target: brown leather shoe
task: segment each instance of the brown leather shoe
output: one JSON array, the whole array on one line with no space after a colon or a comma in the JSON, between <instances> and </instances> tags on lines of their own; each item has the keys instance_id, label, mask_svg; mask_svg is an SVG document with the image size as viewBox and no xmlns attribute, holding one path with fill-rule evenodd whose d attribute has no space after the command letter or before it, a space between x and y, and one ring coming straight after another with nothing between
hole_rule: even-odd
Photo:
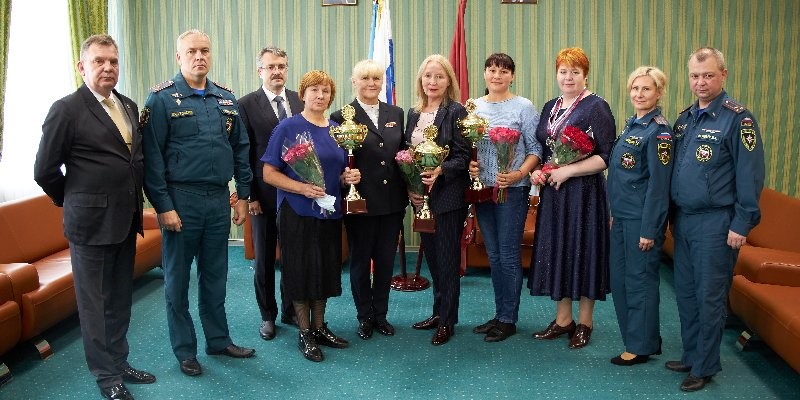
<instances>
[{"instance_id":1,"label":"brown leather shoe","mask_svg":"<svg viewBox=\"0 0 800 400\"><path fill-rule=\"evenodd\" d=\"M431 343L436 346L444 344L448 342L451 336L455 336L454 327L442 326L437 328L435 335L432 338Z\"/></svg>"},{"instance_id":2,"label":"brown leather shoe","mask_svg":"<svg viewBox=\"0 0 800 400\"><path fill-rule=\"evenodd\" d=\"M437 328L439 323L439 316L433 315L424 320L416 323L412 325L412 329L424 330L428 330Z\"/></svg>"},{"instance_id":3,"label":"brown leather shoe","mask_svg":"<svg viewBox=\"0 0 800 400\"><path fill-rule=\"evenodd\" d=\"M703 388L707 383L711 381L712 376L704 377L696 377L690 374L683 381L680 386L681 391L692 392L697 391Z\"/></svg>"},{"instance_id":4,"label":"brown leather shoe","mask_svg":"<svg viewBox=\"0 0 800 400\"><path fill-rule=\"evenodd\" d=\"M566 333L570 339L574 334L576 329L576 325L573 320L568 326L564 327L558 325L554 319L545 330L536 332L532 335L535 339L546 340L551 340L556 338Z\"/></svg>"},{"instance_id":5,"label":"brown leather shoe","mask_svg":"<svg viewBox=\"0 0 800 400\"><path fill-rule=\"evenodd\" d=\"M570 338L569 348L574 349L585 347L588 343L592 332L592 328L587 326L583 324L578 324L575 331L574 335Z\"/></svg>"}]
</instances>

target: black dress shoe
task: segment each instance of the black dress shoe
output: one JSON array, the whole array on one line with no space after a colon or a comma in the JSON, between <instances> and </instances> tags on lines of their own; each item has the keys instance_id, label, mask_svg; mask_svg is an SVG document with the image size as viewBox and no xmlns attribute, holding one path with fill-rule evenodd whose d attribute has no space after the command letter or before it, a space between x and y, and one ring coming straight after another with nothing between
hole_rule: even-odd
<instances>
[{"instance_id":1,"label":"black dress shoe","mask_svg":"<svg viewBox=\"0 0 800 400\"><path fill-rule=\"evenodd\" d=\"M412 325L412 329L424 330L428 330L433 329L438 327L439 321L439 316L433 315L424 320L416 323Z\"/></svg>"},{"instance_id":2,"label":"black dress shoe","mask_svg":"<svg viewBox=\"0 0 800 400\"><path fill-rule=\"evenodd\" d=\"M196 358L188 358L190 359L183 360L179 362L181 372L188 376L196 376L202 374L202 368L200 364Z\"/></svg>"},{"instance_id":3,"label":"black dress shoe","mask_svg":"<svg viewBox=\"0 0 800 400\"><path fill-rule=\"evenodd\" d=\"M499 323L499 320L495 318L492 319L483 324L479 325L473 329L473 333L478 334L487 334L493 327Z\"/></svg>"},{"instance_id":4,"label":"black dress shoe","mask_svg":"<svg viewBox=\"0 0 800 400\"><path fill-rule=\"evenodd\" d=\"M532 335L535 339L546 340L551 340L556 338L566 333L570 339L571 339L576 329L576 325L573 320L568 326L564 327L558 325L554 319L548 326L548 327L541 331L533 333Z\"/></svg>"},{"instance_id":5,"label":"black dress shoe","mask_svg":"<svg viewBox=\"0 0 800 400\"><path fill-rule=\"evenodd\" d=\"M441 326L437 328L437 329L431 341L432 345L438 346L447 343L451 337L455 335L454 328L446 326Z\"/></svg>"},{"instance_id":6,"label":"black dress shoe","mask_svg":"<svg viewBox=\"0 0 800 400\"><path fill-rule=\"evenodd\" d=\"M205 352L210 355L223 355L228 356L234 358L249 358L253 356L255 352L255 350L251 348L247 348L238 346L234 344L230 344L225 348L220 350L212 351Z\"/></svg>"},{"instance_id":7,"label":"black dress shoe","mask_svg":"<svg viewBox=\"0 0 800 400\"><path fill-rule=\"evenodd\" d=\"M578 324L575 330L574 334L571 338L568 347L571 349L575 349L584 347L588 345L592 330L592 327L589 327L583 324Z\"/></svg>"},{"instance_id":8,"label":"black dress shoe","mask_svg":"<svg viewBox=\"0 0 800 400\"><path fill-rule=\"evenodd\" d=\"M125 385L121 383L107 388L100 388L101 395L106 399L121 400L133 400L134 398L125 386Z\"/></svg>"},{"instance_id":9,"label":"black dress shoe","mask_svg":"<svg viewBox=\"0 0 800 400\"><path fill-rule=\"evenodd\" d=\"M274 321L263 321L261 326L259 329L259 334L262 339L267 340L272 340L275 336L275 325Z\"/></svg>"},{"instance_id":10,"label":"black dress shoe","mask_svg":"<svg viewBox=\"0 0 800 400\"><path fill-rule=\"evenodd\" d=\"M324 356L321 350L318 346L312 331L307 329L308 330L300 330L298 340L298 348L306 359L315 362L320 362L324 360Z\"/></svg>"},{"instance_id":11,"label":"black dress shoe","mask_svg":"<svg viewBox=\"0 0 800 400\"><path fill-rule=\"evenodd\" d=\"M670 370L683 373L691 371L691 366L684 365L681 361L668 361L665 363L665 367Z\"/></svg>"},{"instance_id":12,"label":"black dress shoe","mask_svg":"<svg viewBox=\"0 0 800 400\"><path fill-rule=\"evenodd\" d=\"M288 325L298 326L298 324L297 319L295 315L288 316L286 315L282 315L281 318L281 323Z\"/></svg>"},{"instance_id":13,"label":"black dress shoe","mask_svg":"<svg viewBox=\"0 0 800 400\"><path fill-rule=\"evenodd\" d=\"M372 337L373 333L373 325L371 320L364 320L359 322L359 325L357 331L357 335L362 339L366 340Z\"/></svg>"},{"instance_id":14,"label":"black dress shoe","mask_svg":"<svg viewBox=\"0 0 800 400\"><path fill-rule=\"evenodd\" d=\"M335 348L344 348L348 347L349 343L346 339L337 336L327 328L327 323L324 323L322 327L313 331L312 333L317 343L317 344Z\"/></svg>"},{"instance_id":15,"label":"black dress shoe","mask_svg":"<svg viewBox=\"0 0 800 400\"><path fill-rule=\"evenodd\" d=\"M610 359L610 363L621 366L630 366L638 364L646 363L649 359L649 355L635 355L635 357L631 359L627 360L623 359L620 355Z\"/></svg>"},{"instance_id":16,"label":"black dress shoe","mask_svg":"<svg viewBox=\"0 0 800 400\"><path fill-rule=\"evenodd\" d=\"M690 374L683 381L680 386L681 391L692 392L697 391L701 389L711 380L711 376L705 377L696 377Z\"/></svg>"},{"instance_id":17,"label":"black dress shoe","mask_svg":"<svg viewBox=\"0 0 800 400\"><path fill-rule=\"evenodd\" d=\"M148 384L156 382L156 377L152 374L142 370L138 370L129 366L121 370L121 374L124 382L134 384Z\"/></svg>"},{"instance_id":18,"label":"black dress shoe","mask_svg":"<svg viewBox=\"0 0 800 400\"><path fill-rule=\"evenodd\" d=\"M394 336L395 334L395 330L394 326L387 321L383 320L385 321L378 321L376 324L376 329L379 334L386 336Z\"/></svg>"},{"instance_id":19,"label":"black dress shoe","mask_svg":"<svg viewBox=\"0 0 800 400\"><path fill-rule=\"evenodd\" d=\"M499 321L494 327L492 327L484 338L484 341L489 342L497 342L502 341L515 334L516 332L516 328L515 324L511 323L504 323Z\"/></svg>"}]
</instances>

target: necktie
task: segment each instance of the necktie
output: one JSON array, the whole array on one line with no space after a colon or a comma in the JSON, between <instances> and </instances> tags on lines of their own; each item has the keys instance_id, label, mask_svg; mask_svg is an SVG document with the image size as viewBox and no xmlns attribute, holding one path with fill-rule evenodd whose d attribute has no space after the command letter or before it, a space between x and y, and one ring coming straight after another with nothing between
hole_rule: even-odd
<instances>
[{"instance_id":1,"label":"necktie","mask_svg":"<svg viewBox=\"0 0 800 400\"><path fill-rule=\"evenodd\" d=\"M278 115L279 122L287 117L287 113L285 108L283 104L284 99L280 96L276 96L274 99L277 105Z\"/></svg>"},{"instance_id":2,"label":"necktie","mask_svg":"<svg viewBox=\"0 0 800 400\"><path fill-rule=\"evenodd\" d=\"M106 105L109 110L109 114L114 123L117 127L123 139L128 147L130 152L132 148L132 138L131 134L128 129L124 119L121 113L117 107L114 101L109 98L102 100L102 103Z\"/></svg>"}]
</instances>

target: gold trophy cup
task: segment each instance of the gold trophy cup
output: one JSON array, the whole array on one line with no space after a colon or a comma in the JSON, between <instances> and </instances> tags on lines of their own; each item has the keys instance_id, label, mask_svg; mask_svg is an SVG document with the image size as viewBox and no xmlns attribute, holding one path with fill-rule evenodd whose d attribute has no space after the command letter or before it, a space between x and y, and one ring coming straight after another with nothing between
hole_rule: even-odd
<instances>
[{"instance_id":1,"label":"gold trophy cup","mask_svg":"<svg viewBox=\"0 0 800 400\"><path fill-rule=\"evenodd\" d=\"M411 146L409 150L415 162L422 171L433 171L440 166L449 153L449 146L440 147L434 140L438 133L438 128L433 125L424 128L424 141L416 146ZM413 231L427 233L435 233L435 219L429 207L429 202L430 186L426 186L423 205L415 214L415 218L413 222Z\"/></svg>"},{"instance_id":2,"label":"gold trophy cup","mask_svg":"<svg viewBox=\"0 0 800 400\"><path fill-rule=\"evenodd\" d=\"M475 112L477 107L472 99L467 99L465 106L469 115L458 121L458 125L462 128L461 135L471 144L471 157L472 161L477 161L477 142L483 137L484 133L488 128L489 123L487 119L478 116ZM484 186L479 177L471 178L471 185L465 192L465 201L468 203L478 203L490 200L492 195L492 189Z\"/></svg>"},{"instance_id":3,"label":"gold trophy cup","mask_svg":"<svg viewBox=\"0 0 800 400\"><path fill-rule=\"evenodd\" d=\"M342 108L342 114L344 121L341 125L330 128L330 135L340 147L348 151L348 167L354 170L354 160L353 151L361 146L368 132L368 128L365 125L354 122L355 108L348 104ZM358 192L354 185L350 185L350 189L345 199L345 214L362 214L367 213L366 202Z\"/></svg>"}]
</instances>

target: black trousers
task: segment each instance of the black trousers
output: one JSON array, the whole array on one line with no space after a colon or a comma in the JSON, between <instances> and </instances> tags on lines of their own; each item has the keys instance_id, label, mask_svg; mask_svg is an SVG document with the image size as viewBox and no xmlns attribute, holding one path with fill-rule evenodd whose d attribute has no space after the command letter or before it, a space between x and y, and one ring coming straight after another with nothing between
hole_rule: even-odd
<instances>
[{"instance_id":1,"label":"black trousers","mask_svg":"<svg viewBox=\"0 0 800 400\"><path fill-rule=\"evenodd\" d=\"M388 309L391 279L393 271L398 237L403 222L404 212L399 212L386 215L377 216L355 215L343 217L347 233L350 262L350 279L351 289L359 321L369 320L380 321L386 321Z\"/></svg>"},{"instance_id":2,"label":"black trousers","mask_svg":"<svg viewBox=\"0 0 800 400\"><path fill-rule=\"evenodd\" d=\"M263 214L257 215L250 214L255 258L254 262L255 266L254 285L257 303L263 321L276 321L278 309L275 294L276 292L275 275L276 247L278 239L278 230L276 224L276 209L265 202L260 202ZM294 315L292 302L283 295L283 285L281 280L280 287L282 315L288 317ZM258 186L260 198L268 198L267 184L261 181Z\"/></svg>"},{"instance_id":3,"label":"black trousers","mask_svg":"<svg viewBox=\"0 0 800 400\"><path fill-rule=\"evenodd\" d=\"M127 359L129 352L127 333L131 316L133 271L136 242L136 232L132 229L123 243L108 245L83 245L70 242L70 253L80 325L86 360L89 370L96 377L97 385L104 389L122 383L121 369L128 367Z\"/></svg>"},{"instance_id":4,"label":"black trousers","mask_svg":"<svg viewBox=\"0 0 800 400\"><path fill-rule=\"evenodd\" d=\"M460 281L459 272L461 252L460 248L463 226L467 213L467 207L436 215L435 227L436 232L432 234L422 233L421 238L425 256L428 264L432 279L434 296L433 311L432 315L438 315L440 319L440 326L454 326L458 321L458 312L460 292Z\"/></svg>"}]
</instances>

